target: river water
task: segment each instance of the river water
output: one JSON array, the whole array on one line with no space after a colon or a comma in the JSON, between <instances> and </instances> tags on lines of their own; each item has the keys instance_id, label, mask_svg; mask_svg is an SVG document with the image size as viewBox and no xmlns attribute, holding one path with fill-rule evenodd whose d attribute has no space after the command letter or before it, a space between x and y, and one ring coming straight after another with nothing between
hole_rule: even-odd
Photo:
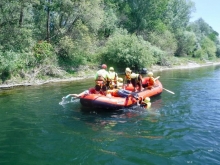
<instances>
[{"instance_id":1,"label":"river water","mask_svg":"<svg viewBox=\"0 0 220 165\"><path fill-rule=\"evenodd\" d=\"M57 83L38 86L24 87L0 91L0 165L7 165L90 165L94 164L99 165L149 165L169 165L194 164L198 165L211 164L220 164L220 130L219 126L220 120L220 66L211 66L193 69L172 70L155 73L155 76L160 76L160 80L165 88L174 92L174 95L164 90L162 94L152 99L152 105L151 109L147 110L140 109L136 107L114 111L104 111L81 107L81 105L78 99L73 100L60 105L62 97L70 93L80 93L93 85L93 80L79 81L64 83Z\"/></svg>"}]
</instances>

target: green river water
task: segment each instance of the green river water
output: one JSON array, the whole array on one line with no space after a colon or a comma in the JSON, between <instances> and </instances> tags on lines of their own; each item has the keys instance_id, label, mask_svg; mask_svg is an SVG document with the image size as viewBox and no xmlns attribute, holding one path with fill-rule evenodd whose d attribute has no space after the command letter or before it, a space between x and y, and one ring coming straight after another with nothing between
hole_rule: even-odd
<instances>
[{"instance_id":1,"label":"green river water","mask_svg":"<svg viewBox=\"0 0 220 165\"><path fill-rule=\"evenodd\" d=\"M180 165L184 164L195 165L220 164L220 127L220 66L211 66L194 69L172 70L155 73L155 76L160 76L160 80L165 88L174 92L174 95L164 90L162 94L152 99L152 107L148 110L143 110L136 107L114 111L105 111L82 107L78 99L70 101L68 103L60 105L62 97L70 93L79 93L87 89L93 85L93 79L87 79L86 82L81 81L77 81L65 83L55 83L37 86L15 88L8 90L0 90L0 165Z\"/></svg>"}]
</instances>

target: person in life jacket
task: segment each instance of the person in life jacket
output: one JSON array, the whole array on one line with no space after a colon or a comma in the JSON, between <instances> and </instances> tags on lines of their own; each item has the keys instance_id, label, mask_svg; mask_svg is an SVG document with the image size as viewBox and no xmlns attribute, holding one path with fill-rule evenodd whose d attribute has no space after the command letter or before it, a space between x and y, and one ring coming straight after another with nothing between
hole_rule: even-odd
<instances>
[{"instance_id":1,"label":"person in life jacket","mask_svg":"<svg viewBox=\"0 0 220 165\"><path fill-rule=\"evenodd\" d=\"M110 78L109 73L105 70L107 69L107 65L106 64L102 64L102 69L98 70L95 76L95 91L96 89L97 93L101 93L100 92L101 89L104 93L105 95L108 88L109 88Z\"/></svg>"},{"instance_id":2,"label":"person in life jacket","mask_svg":"<svg viewBox=\"0 0 220 165\"><path fill-rule=\"evenodd\" d=\"M150 98L148 97L147 97L141 102L140 106L146 109L149 109L151 106Z\"/></svg>"},{"instance_id":3,"label":"person in life jacket","mask_svg":"<svg viewBox=\"0 0 220 165\"><path fill-rule=\"evenodd\" d=\"M148 86L148 87L146 88L151 89L155 86L155 78L153 76L153 72L148 72L149 81Z\"/></svg>"},{"instance_id":4,"label":"person in life jacket","mask_svg":"<svg viewBox=\"0 0 220 165\"><path fill-rule=\"evenodd\" d=\"M131 72L130 68L127 67L125 70L125 74L124 83L126 84L130 84L131 82L131 76L132 70Z\"/></svg>"},{"instance_id":5,"label":"person in life jacket","mask_svg":"<svg viewBox=\"0 0 220 165\"><path fill-rule=\"evenodd\" d=\"M118 86L118 74L115 72L113 67L110 67L109 70L110 84L109 85L110 89L117 88Z\"/></svg>"},{"instance_id":6,"label":"person in life jacket","mask_svg":"<svg viewBox=\"0 0 220 165\"><path fill-rule=\"evenodd\" d=\"M130 97L128 96L135 98L137 100L139 100L140 99L137 93L132 92L128 90L122 89L110 89L112 90L107 90L107 92L108 96L121 97Z\"/></svg>"},{"instance_id":7,"label":"person in life jacket","mask_svg":"<svg viewBox=\"0 0 220 165\"><path fill-rule=\"evenodd\" d=\"M131 82L133 86L135 91L137 91L136 89L137 85L139 87L138 90L141 91L142 91L142 76L139 74L132 73L131 76Z\"/></svg>"},{"instance_id":8,"label":"person in life jacket","mask_svg":"<svg viewBox=\"0 0 220 165\"><path fill-rule=\"evenodd\" d=\"M118 89L121 89L123 86L123 78L118 77L117 86Z\"/></svg>"}]
</instances>

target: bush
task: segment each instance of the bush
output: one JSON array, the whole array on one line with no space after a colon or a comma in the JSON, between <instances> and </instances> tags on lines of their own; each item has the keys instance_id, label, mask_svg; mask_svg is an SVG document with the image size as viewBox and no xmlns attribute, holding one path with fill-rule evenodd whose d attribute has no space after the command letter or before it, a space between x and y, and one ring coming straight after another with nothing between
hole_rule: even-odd
<instances>
[{"instance_id":1,"label":"bush","mask_svg":"<svg viewBox=\"0 0 220 165\"><path fill-rule=\"evenodd\" d=\"M140 37L135 36L137 35L131 35L127 34L127 31L119 30L113 34L107 42L105 47L100 54L99 59L100 59L102 63L107 63L124 69L125 67L129 67L133 69L134 70L138 70L139 68L148 67L155 63L155 58L154 58L152 53L150 49L151 44L145 41Z\"/></svg>"},{"instance_id":2,"label":"bush","mask_svg":"<svg viewBox=\"0 0 220 165\"><path fill-rule=\"evenodd\" d=\"M11 77L11 73L15 70L16 70L17 66L17 61L19 61L19 56L15 53L10 51L8 52L0 52L0 76L3 82Z\"/></svg>"},{"instance_id":3,"label":"bush","mask_svg":"<svg viewBox=\"0 0 220 165\"><path fill-rule=\"evenodd\" d=\"M74 43L72 39L69 37L66 36L60 40L58 49L58 53L61 65L66 65L73 66L71 65L77 66L81 65L86 64L89 58L89 56L86 51L79 49L81 48L77 46L77 43Z\"/></svg>"},{"instance_id":4,"label":"bush","mask_svg":"<svg viewBox=\"0 0 220 165\"><path fill-rule=\"evenodd\" d=\"M38 64L44 63L42 62L47 58L52 58L55 53L54 52L53 48L51 44L45 41L41 41L39 42L33 47L34 55L35 58Z\"/></svg>"},{"instance_id":5,"label":"bush","mask_svg":"<svg viewBox=\"0 0 220 165\"><path fill-rule=\"evenodd\" d=\"M155 60L155 64L156 63L162 66L170 66L170 63L168 59L169 56L172 57L174 56L170 55L168 55L168 52L163 51L157 47L156 46L152 46L151 48L150 46L150 52L152 53Z\"/></svg>"},{"instance_id":6,"label":"bush","mask_svg":"<svg viewBox=\"0 0 220 165\"><path fill-rule=\"evenodd\" d=\"M196 36L194 32L183 31L179 31L177 35L177 38L178 48L176 52L176 56L183 56L192 55L194 50L195 50L196 46Z\"/></svg>"},{"instance_id":7,"label":"bush","mask_svg":"<svg viewBox=\"0 0 220 165\"><path fill-rule=\"evenodd\" d=\"M167 30L163 32L154 32L149 35L149 42L162 50L166 52L170 55L174 55L175 51L176 53L177 47L177 42L175 38L174 34L173 34L169 31Z\"/></svg>"},{"instance_id":8,"label":"bush","mask_svg":"<svg viewBox=\"0 0 220 165\"><path fill-rule=\"evenodd\" d=\"M216 58L216 53L217 49L215 44L212 40L207 37L204 37L201 42L201 46L203 50L208 57L206 58L208 59L212 59Z\"/></svg>"}]
</instances>

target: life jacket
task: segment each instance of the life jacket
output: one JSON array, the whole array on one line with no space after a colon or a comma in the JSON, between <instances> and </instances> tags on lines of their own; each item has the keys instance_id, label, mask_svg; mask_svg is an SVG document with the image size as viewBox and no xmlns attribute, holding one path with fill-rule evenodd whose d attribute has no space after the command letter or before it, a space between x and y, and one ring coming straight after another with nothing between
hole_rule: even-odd
<instances>
[{"instance_id":1,"label":"life jacket","mask_svg":"<svg viewBox=\"0 0 220 165\"><path fill-rule=\"evenodd\" d=\"M139 74L132 73L131 76L131 82L141 83L139 82L142 81L142 76Z\"/></svg>"},{"instance_id":2,"label":"life jacket","mask_svg":"<svg viewBox=\"0 0 220 165\"><path fill-rule=\"evenodd\" d=\"M113 72L109 72L109 78L112 80L116 81L117 75L117 73Z\"/></svg>"},{"instance_id":3,"label":"life jacket","mask_svg":"<svg viewBox=\"0 0 220 165\"><path fill-rule=\"evenodd\" d=\"M115 97L119 97L118 93L118 89L114 89L107 92L108 93L112 94L111 95Z\"/></svg>"},{"instance_id":4,"label":"life jacket","mask_svg":"<svg viewBox=\"0 0 220 165\"><path fill-rule=\"evenodd\" d=\"M149 80L149 84L147 85L151 86L154 86L155 82L155 79L152 77L150 77Z\"/></svg>"},{"instance_id":5,"label":"life jacket","mask_svg":"<svg viewBox=\"0 0 220 165\"><path fill-rule=\"evenodd\" d=\"M129 75L128 76L125 72L125 77L127 80L131 80L131 74Z\"/></svg>"},{"instance_id":6,"label":"life jacket","mask_svg":"<svg viewBox=\"0 0 220 165\"><path fill-rule=\"evenodd\" d=\"M117 85L117 73L113 72L109 72L109 76L110 82L109 83L110 89L112 89L116 87Z\"/></svg>"},{"instance_id":7,"label":"life jacket","mask_svg":"<svg viewBox=\"0 0 220 165\"><path fill-rule=\"evenodd\" d=\"M140 106L146 109L149 109L151 107L151 103L149 101L148 103L142 102Z\"/></svg>"},{"instance_id":8,"label":"life jacket","mask_svg":"<svg viewBox=\"0 0 220 165\"><path fill-rule=\"evenodd\" d=\"M106 84L106 82L107 80L104 72L106 71L102 69L98 71L97 71L95 80L96 84L96 85L100 85L101 87Z\"/></svg>"},{"instance_id":9,"label":"life jacket","mask_svg":"<svg viewBox=\"0 0 220 165\"><path fill-rule=\"evenodd\" d=\"M96 88L89 88L89 93L92 94L98 94L95 92L98 92L94 89ZM103 90L102 92L100 89L99 94L104 95Z\"/></svg>"}]
</instances>

